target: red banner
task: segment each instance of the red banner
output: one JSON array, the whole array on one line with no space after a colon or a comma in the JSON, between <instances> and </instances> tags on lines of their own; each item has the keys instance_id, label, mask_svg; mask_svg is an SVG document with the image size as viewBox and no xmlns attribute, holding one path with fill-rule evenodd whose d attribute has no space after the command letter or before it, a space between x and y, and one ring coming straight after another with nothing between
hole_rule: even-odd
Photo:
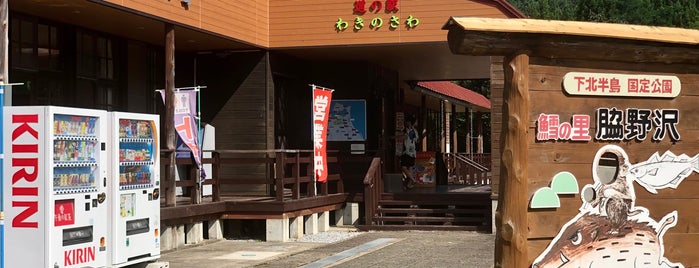
<instances>
[{"instance_id":1,"label":"red banner","mask_svg":"<svg viewBox=\"0 0 699 268\"><path fill-rule=\"evenodd\" d=\"M323 183L327 181L327 158L326 147L327 129L330 105L333 91L320 87L313 86L313 108L312 112L313 120L314 168L315 177L317 182Z\"/></svg>"}]
</instances>

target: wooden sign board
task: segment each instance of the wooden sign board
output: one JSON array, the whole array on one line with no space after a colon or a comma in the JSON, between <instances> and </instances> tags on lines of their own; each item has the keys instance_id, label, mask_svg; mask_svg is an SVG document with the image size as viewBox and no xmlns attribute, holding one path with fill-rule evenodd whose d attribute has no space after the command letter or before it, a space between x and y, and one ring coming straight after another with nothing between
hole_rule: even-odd
<instances>
[{"instance_id":1,"label":"wooden sign board","mask_svg":"<svg viewBox=\"0 0 699 268\"><path fill-rule=\"evenodd\" d=\"M602 267L626 267L634 262L651 263L676 267L699 265L699 258L688 252L696 250L694 244L688 244L688 237L699 238L692 230L699 227L699 222L694 220L699 200L693 193L699 190L699 124L697 105L699 101L699 72L692 74L666 65L662 71L644 72L638 65L618 63L612 66L592 61L581 61L574 65L561 64L552 60L536 58L528 65L529 77L528 82L530 99L527 166L530 206L539 205L540 209L530 207L527 212L528 226L529 264L538 267L556 267L568 265L586 267L592 264ZM560 203L546 206L534 199L554 188L552 179L560 172L568 172L575 177L580 188L576 194L555 194ZM587 82L613 80L616 88L607 87L591 89ZM650 87L631 89L640 80L659 81L658 88ZM614 74L619 70L624 70L630 74ZM586 72L579 72L581 64Z\"/></svg>"}]
</instances>

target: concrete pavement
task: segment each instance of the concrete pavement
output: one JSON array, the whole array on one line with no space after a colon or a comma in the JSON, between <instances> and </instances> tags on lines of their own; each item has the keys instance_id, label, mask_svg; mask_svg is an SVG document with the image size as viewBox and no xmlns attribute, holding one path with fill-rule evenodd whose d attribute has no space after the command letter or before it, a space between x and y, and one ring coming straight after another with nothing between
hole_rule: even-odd
<instances>
[{"instance_id":1,"label":"concrete pavement","mask_svg":"<svg viewBox=\"0 0 699 268\"><path fill-rule=\"evenodd\" d=\"M200 268L239 267L261 267L265 268L290 267L347 267L493 267L494 235L472 232L422 231L403 231L383 232L364 232L353 238L333 243L283 242L268 242L252 240L222 240L197 246L193 246L162 254L161 261L169 262L169 267L174 268L196 267ZM332 264L327 266L329 260Z\"/></svg>"}]
</instances>

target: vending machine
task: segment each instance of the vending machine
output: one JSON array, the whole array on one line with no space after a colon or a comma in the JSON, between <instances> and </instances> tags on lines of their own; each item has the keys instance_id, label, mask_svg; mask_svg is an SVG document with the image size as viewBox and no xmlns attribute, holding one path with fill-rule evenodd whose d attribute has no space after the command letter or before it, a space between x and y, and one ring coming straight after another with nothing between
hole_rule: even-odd
<instances>
[{"instance_id":1,"label":"vending machine","mask_svg":"<svg viewBox=\"0 0 699 268\"><path fill-rule=\"evenodd\" d=\"M113 137L111 141L111 157L118 166L112 169L112 181L110 194L114 197L111 201L111 212L112 224L111 228L112 240L111 263L115 268L141 262L158 259L160 252L160 180L158 132L159 120L159 115L112 112L111 116Z\"/></svg>"},{"instance_id":2,"label":"vending machine","mask_svg":"<svg viewBox=\"0 0 699 268\"><path fill-rule=\"evenodd\" d=\"M3 183L5 218L4 232L5 236L4 267L108 267L109 204L105 201L109 198L107 141L109 121L106 111L47 106L27 106L23 107L4 107L4 179Z\"/></svg>"}]
</instances>

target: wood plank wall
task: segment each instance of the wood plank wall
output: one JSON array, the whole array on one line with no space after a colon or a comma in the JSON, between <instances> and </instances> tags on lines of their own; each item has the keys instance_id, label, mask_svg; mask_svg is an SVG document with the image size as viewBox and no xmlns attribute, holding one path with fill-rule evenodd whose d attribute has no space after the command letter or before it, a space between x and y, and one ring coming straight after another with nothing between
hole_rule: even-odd
<instances>
[{"instance_id":1,"label":"wood plank wall","mask_svg":"<svg viewBox=\"0 0 699 268\"><path fill-rule=\"evenodd\" d=\"M262 150L274 148L274 111L273 106L274 92L268 60L268 54L261 59L238 87L233 93L213 119L211 123L216 129L216 150ZM255 164L237 165L233 167L225 167L221 170L223 178L248 179L265 179L268 171L264 165ZM222 188L222 193L242 192L260 194L264 194L265 189L262 185L248 187ZM252 157L249 155L242 155L238 157ZM265 155L261 154L253 157Z\"/></svg>"},{"instance_id":2,"label":"wood plank wall","mask_svg":"<svg viewBox=\"0 0 699 268\"><path fill-rule=\"evenodd\" d=\"M269 0L229 0L225 1L213 0L191 0L188 8L183 7L180 1L174 0L170 1L162 0L137 1L121 0L104 0L111 3L173 21L203 30L208 31L265 47L269 47Z\"/></svg>"},{"instance_id":3,"label":"wood plank wall","mask_svg":"<svg viewBox=\"0 0 699 268\"><path fill-rule=\"evenodd\" d=\"M491 164L491 170L492 178L491 180L492 198L497 199L499 192L500 178L501 156L500 146L502 129L503 115L503 101L504 81L505 79L503 67L503 57L499 56L492 56L490 69L491 89Z\"/></svg>"},{"instance_id":4,"label":"wood plank wall","mask_svg":"<svg viewBox=\"0 0 699 268\"><path fill-rule=\"evenodd\" d=\"M532 57L529 78L531 104L529 135L529 158L528 163L530 196L539 188L549 186L553 175L562 171L568 171L574 174L581 189L584 185L594 183L592 179L592 161L598 149L607 144L615 144L621 147L627 152L632 164L648 160L653 153L658 152L662 155L667 149L678 155L685 154L692 156L699 154L699 113L696 108L699 101L699 67L695 66L642 64L625 64L614 62L597 62L570 60L552 60ZM559 114L562 122L569 121L573 114L589 114L593 122L590 131L594 140L596 109L605 107L623 110L628 108L651 109L678 109L680 113L680 120L677 127L682 139L675 143L669 141L668 137L659 142L651 142L650 137L642 142L627 141L614 143L593 141L587 142L534 142L536 121L540 113ZM699 190L699 175L694 172L675 189L663 189L657 194L650 193L635 183L636 205L648 208L652 218L658 221L665 215L676 209L679 216L678 223L665 234L665 255L670 261L681 262L686 267L699 267L699 255L695 253L699 234L699 198L696 194ZM676 75L681 80L682 90L679 97L672 99L648 98L610 98L565 96L561 87L563 76L571 71L634 74ZM528 241L530 263L544 250L565 223L577 214L582 202L579 194L561 196L561 208L542 210L530 210L528 217L529 228ZM494 120L493 126L499 126Z\"/></svg>"},{"instance_id":5,"label":"wood plank wall","mask_svg":"<svg viewBox=\"0 0 699 268\"><path fill-rule=\"evenodd\" d=\"M288 47L351 44L376 44L389 43L446 41L446 32L441 29L450 16L470 16L504 18L507 16L495 6L494 2L460 0L462 1L446 0L400 0L398 13L385 13L385 1L381 1L383 8L379 13L375 14L368 11L369 6L373 1L366 0L367 13L360 15L353 14L354 0L327 0L320 2L270 0L270 47ZM406 29L405 20L411 15L420 20L419 25L413 29ZM339 32L335 30L335 24L339 18L349 23L349 27L345 31ZM394 15L400 18L400 26L394 30L390 30L388 26L390 18ZM357 16L362 17L365 22L365 27L357 31L353 30L354 21ZM377 17L383 19L383 26L375 30L369 28L372 19Z\"/></svg>"}]
</instances>

